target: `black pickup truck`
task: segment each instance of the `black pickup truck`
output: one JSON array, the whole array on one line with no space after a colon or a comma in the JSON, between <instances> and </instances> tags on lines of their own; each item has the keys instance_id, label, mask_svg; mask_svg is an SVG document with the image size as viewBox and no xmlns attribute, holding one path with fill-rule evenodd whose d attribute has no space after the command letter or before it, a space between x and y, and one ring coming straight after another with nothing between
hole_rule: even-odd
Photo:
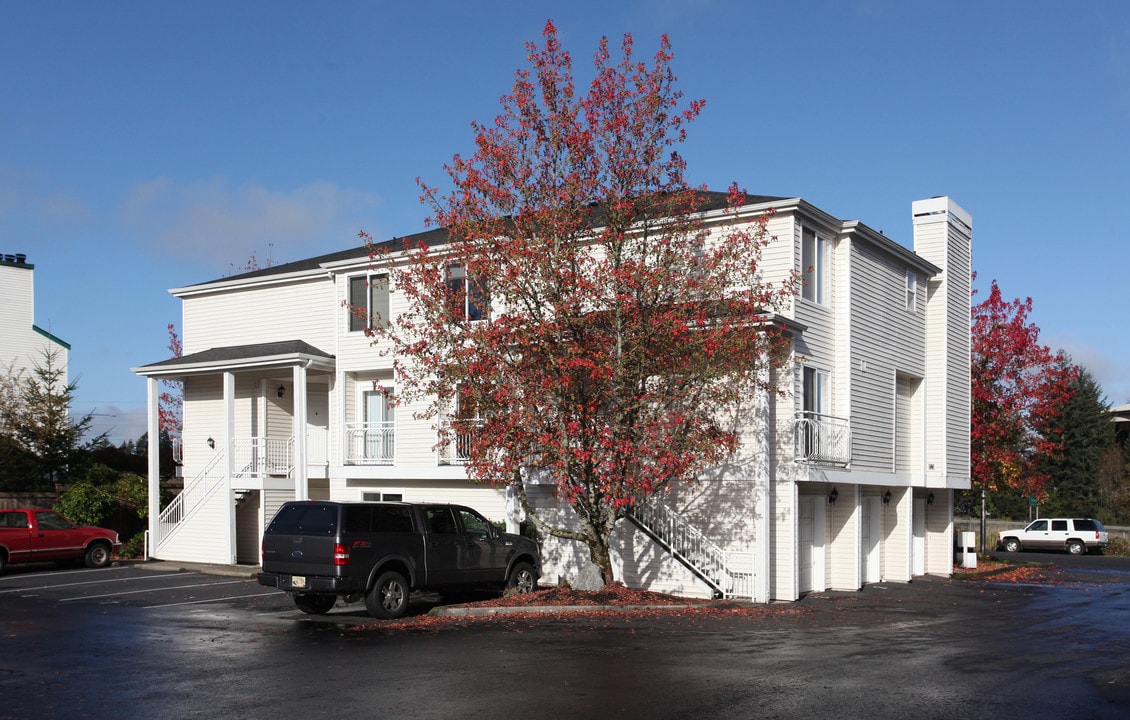
<instances>
[{"instance_id":1,"label":"black pickup truck","mask_svg":"<svg viewBox=\"0 0 1130 720\"><path fill-rule=\"evenodd\" d=\"M372 617L390 619L402 616L407 608L410 590L452 591L493 585L528 592L536 589L540 560L538 545L530 538L501 532L474 509L456 505L400 502L367 503L363 502L298 501L285 503L270 522L263 536L263 571L257 576L260 584L288 591L298 609L309 614L324 614L332 608L339 597L350 603L363 598Z\"/></svg>"}]
</instances>

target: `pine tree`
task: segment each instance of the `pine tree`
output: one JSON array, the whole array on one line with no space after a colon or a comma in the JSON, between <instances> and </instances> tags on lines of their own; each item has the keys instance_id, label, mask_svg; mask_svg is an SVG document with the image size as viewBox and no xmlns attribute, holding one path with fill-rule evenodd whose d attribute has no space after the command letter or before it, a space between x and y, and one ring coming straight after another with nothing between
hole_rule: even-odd
<instances>
[{"instance_id":1,"label":"pine tree","mask_svg":"<svg viewBox=\"0 0 1130 720\"><path fill-rule=\"evenodd\" d=\"M1104 504L1100 478L1103 454L1115 444L1114 428L1107 413L1109 407L1094 376L1086 368L1081 368L1068 398L1063 404L1059 413L1043 432L1061 447L1060 453L1042 459L1039 470L1050 478L1046 486L1047 498L1041 510L1042 515L1094 517L1100 515Z\"/></svg>"},{"instance_id":2,"label":"pine tree","mask_svg":"<svg viewBox=\"0 0 1130 720\"><path fill-rule=\"evenodd\" d=\"M0 484L4 490L35 491L49 490L57 483L65 483L70 473L87 461L93 448L106 442L104 434L84 444L83 437L89 429L93 416L89 414L77 420L70 418L69 409L78 383L66 381L66 368L59 365L58 352L45 352L43 363L37 363L30 374L22 373L10 384L15 394L0 404L2 435L0 439L0 465L5 469Z\"/></svg>"}]
</instances>

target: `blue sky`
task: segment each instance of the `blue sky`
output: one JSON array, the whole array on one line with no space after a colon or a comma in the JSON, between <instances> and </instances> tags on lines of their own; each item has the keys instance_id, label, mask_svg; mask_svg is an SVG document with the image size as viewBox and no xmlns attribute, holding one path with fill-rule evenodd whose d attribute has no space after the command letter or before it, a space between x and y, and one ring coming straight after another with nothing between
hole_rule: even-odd
<instances>
[{"instance_id":1,"label":"blue sky","mask_svg":"<svg viewBox=\"0 0 1130 720\"><path fill-rule=\"evenodd\" d=\"M71 377L78 380L77 413L95 412L95 428L118 442L144 433L145 383L128 368L168 358L166 326L181 316L170 289L232 274L252 257L279 263L355 246L360 228L381 238L424 229L415 178L442 185L444 161L471 148L471 120L490 121L547 18L552 17L583 81L599 38L633 33L638 56L651 57L663 32L671 36L679 85L688 97L708 101L683 148L691 181L722 189L735 179L751 193L802 197L838 217L862 221L909 246L912 200L948 194L974 217L974 263L981 287L996 277L1006 298L1032 296L1043 343L1066 350L1100 380L1111 403L1130 402L1130 344L1120 291L1130 264L1123 216L1130 202L1130 4L1122 0L921 2L890 0L588 2L287 2L0 2L0 253L26 253L35 270L37 324L71 344Z\"/></svg>"}]
</instances>

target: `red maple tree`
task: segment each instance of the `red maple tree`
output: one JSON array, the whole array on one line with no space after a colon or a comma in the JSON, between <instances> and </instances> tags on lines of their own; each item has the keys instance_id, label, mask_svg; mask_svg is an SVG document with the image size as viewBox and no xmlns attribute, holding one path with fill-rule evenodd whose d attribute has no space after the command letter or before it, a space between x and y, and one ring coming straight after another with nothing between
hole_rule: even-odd
<instances>
[{"instance_id":1,"label":"red maple tree","mask_svg":"<svg viewBox=\"0 0 1130 720\"><path fill-rule=\"evenodd\" d=\"M181 436L183 417L183 382L161 379L162 389L158 397L158 409L159 429L170 441ZM181 357L183 353L183 347L175 325L170 323L167 327L169 338L168 348L174 358Z\"/></svg>"},{"instance_id":2,"label":"red maple tree","mask_svg":"<svg viewBox=\"0 0 1130 720\"><path fill-rule=\"evenodd\" d=\"M972 306L972 391L971 456L973 480L990 492L1014 491L1024 495L1040 497L1049 477L1037 470L1039 458L1056 455L1062 449L1048 430L1068 398L1078 371L1062 353L1054 353L1039 342L1039 328L1027 320L1032 308L1032 299L1005 301L994 279L986 300Z\"/></svg>"},{"instance_id":3,"label":"red maple tree","mask_svg":"<svg viewBox=\"0 0 1130 720\"><path fill-rule=\"evenodd\" d=\"M407 298L411 310L387 322L372 323L376 342L393 354L403 402L425 401L446 446L464 456L472 480L512 487L527 514L545 534L586 543L593 562L611 582L610 537L616 525L633 507L676 483L697 480L706 469L720 462L739 445L738 407L768 389L769 365L782 334L765 318L792 291L792 277L774 287L760 277L760 253L768 241L764 218L738 217L746 196L734 186L725 194L687 186L684 161L674 149L704 102L683 102L670 66L673 56L665 35L651 64L633 60L631 35L624 36L620 61L613 62L605 39L594 57L596 74L586 94L576 94L570 55L560 46L553 23L546 23L542 46L526 44L531 70L520 70L492 125L473 124L476 150L471 157L457 156L445 167L453 188L448 192L420 183L434 223L441 228L420 241L373 249L376 266L388 269L392 285ZM551 487L573 514L538 510L538 487Z\"/></svg>"}]
</instances>

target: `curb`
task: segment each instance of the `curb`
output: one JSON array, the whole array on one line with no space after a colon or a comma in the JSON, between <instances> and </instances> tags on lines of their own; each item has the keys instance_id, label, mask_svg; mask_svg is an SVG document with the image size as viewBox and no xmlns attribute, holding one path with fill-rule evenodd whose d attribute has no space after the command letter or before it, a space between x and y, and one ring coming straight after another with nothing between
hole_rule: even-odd
<instances>
[{"instance_id":1,"label":"curb","mask_svg":"<svg viewBox=\"0 0 1130 720\"><path fill-rule=\"evenodd\" d=\"M242 578L256 578L260 570L259 566L238 566L200 563L187 563L172 561L150 560L116 560L115 564L134 567L146 570L164 572L194 572L211 575Z\"/></svg>"},{"instance_id":2,"label":"curb","mask_svg":"<svg viewBox=\"0 0 1130 720\"><path fill-rule=\"evenodd\" d=\"M500 615L529 614L573 613L650 611L655 610L683 610L707 607L703 605L643 605L621 606L591 605L551 606L507 606L477 607L441 606L431 609L426 615L436 617L482 617Z\"/></svg>"}]
</instances>

